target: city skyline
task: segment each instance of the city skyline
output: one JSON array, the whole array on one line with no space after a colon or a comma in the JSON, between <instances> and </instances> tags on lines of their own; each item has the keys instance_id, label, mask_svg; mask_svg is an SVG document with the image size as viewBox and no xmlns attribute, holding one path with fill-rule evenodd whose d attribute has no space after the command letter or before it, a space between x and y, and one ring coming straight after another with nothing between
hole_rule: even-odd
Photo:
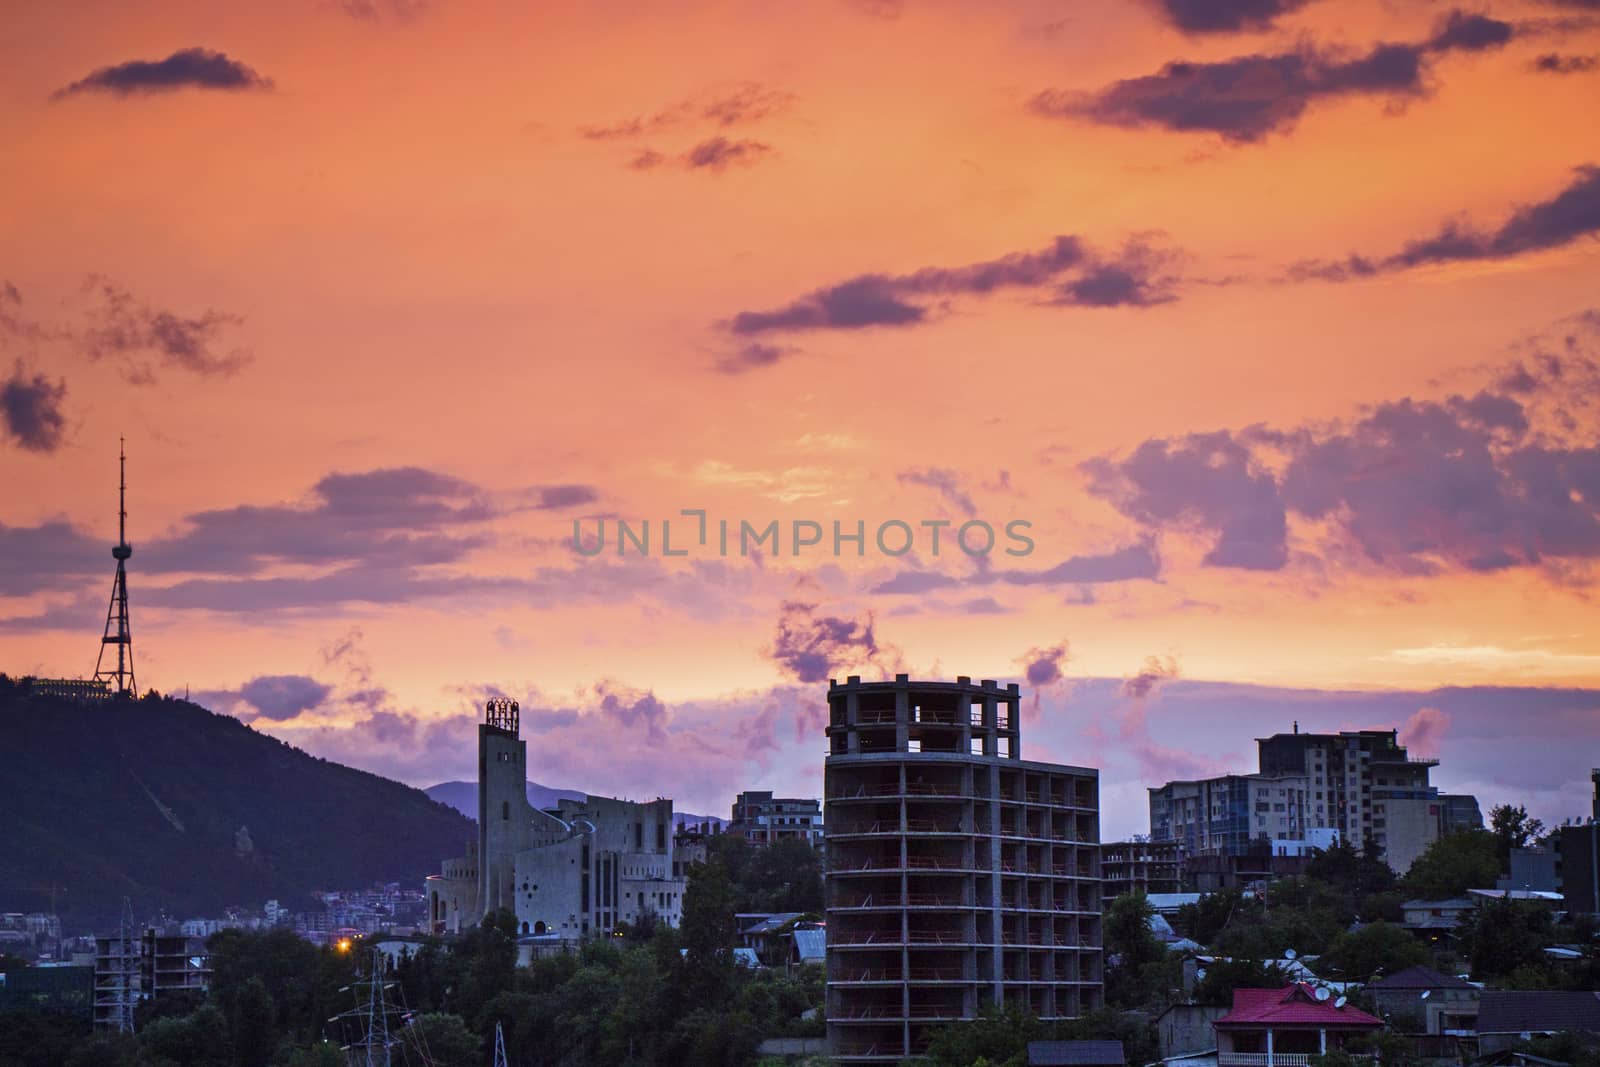
<instances>
[{"instance_id":1,"label":"city skyline","mask_svg":"<svg viewBox=\"0 0 1600 1067\"><path fill-rule=\"evenodd\" d=\"M1600 30L1578 3L1503 3L1487 9L1312 3L1198 27L1176 2L1062 12L1058 5L843 3L783 12L720 4L557 13L500 5L309 1L278 12L154 2L96 13L22 10L0 52L0 137L14 148L0 314L0 670L54 676L90 674L113 567L116 438L128 437L128 586L142 684L196 699L315 753L425 786L470 773L474 711L488 695L520 700L534 780L717 813L743 788L820 794L827 678L968 675L1023 683L1029 757L1100 768L1105 839L1143 831L1147 785L1249 768L1255 738L1290 729L1400 728L1402 742L1441 760L1435 784L1556 821L1585 813L1600 724L1600 639L1591 622L1600 529L1599 303L1600 133L1586 120ZM908 522L1030 522L1029 556L906 553L585 555L570 548L575 525L674 521L687 509L754 524Z\"/></svg>"}]
</instances>

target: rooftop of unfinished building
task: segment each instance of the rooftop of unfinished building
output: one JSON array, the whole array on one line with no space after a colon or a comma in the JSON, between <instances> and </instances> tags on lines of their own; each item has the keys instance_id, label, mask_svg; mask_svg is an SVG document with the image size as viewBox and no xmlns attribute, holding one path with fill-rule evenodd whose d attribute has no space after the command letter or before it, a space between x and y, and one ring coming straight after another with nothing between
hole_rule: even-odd
<instances>
[{"instance_id":1,"label":"rooftop of unfinished building","mask_svg":"<svg viewBox=\"0 0 1600 1067\"><path fill-rule=\"evenodd\" d=\"M954 681L938 679L911 679L909 674L896 674L892 680L863 681L861 676L853 675L847 677L843 683L833 678L828 679L830 690L846 688L878 689L904 687L927 689L973 690L1014 695L1020 692L1019 684L1014 682L1002 686L994 679L984 679L975 684L969 676L957 676Z\"/></svg>"}]
</instances>

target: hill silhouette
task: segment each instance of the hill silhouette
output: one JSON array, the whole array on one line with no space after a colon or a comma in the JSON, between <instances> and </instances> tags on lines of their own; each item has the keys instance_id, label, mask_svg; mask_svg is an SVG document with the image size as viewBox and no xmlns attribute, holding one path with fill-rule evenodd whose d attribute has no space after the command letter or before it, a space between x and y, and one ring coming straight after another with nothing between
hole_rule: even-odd
<instances>
[{"instance_id":1,"label":"hill silhouette","mask_svg":"<svg viewBox=\"0 0 1600 1067\"><path fill-rule=\"evenodd\" d=\"M312 890L360 888L383 880L417 884L476 835L475 825L456 811L403 784L318 758L188 701L158 696L85 704L31 694L27 684L0 675L0 910L46 910L50 885L66 889L56 903L68 933L116 924L124 896L132 900L137 915L210 916L233 904L255 907L275 897L286 907L304 907Z\"/></svg>"}]
</instances>

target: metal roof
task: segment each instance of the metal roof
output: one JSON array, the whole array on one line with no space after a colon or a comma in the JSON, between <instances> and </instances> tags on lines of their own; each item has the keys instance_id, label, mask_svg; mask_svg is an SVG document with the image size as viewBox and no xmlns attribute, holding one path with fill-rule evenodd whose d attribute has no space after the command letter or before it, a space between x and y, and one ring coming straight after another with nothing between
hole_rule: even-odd
<instances>
[{"instance_id":1,"label":"metal roof","mask_svg":"<svg viewBox=\"0 0 1600 1067\"><path fill-rule=\"evenodd\" d=\"M815 928L798 928L793 931L795 945L798 956L803 961L820 961L825 958L826 940L826 928L817 927Z\"/></svg>"},{"instance_id":2,"label":"metal roof","mask_svg":"<svg viewBox=\"0 0 1600 1067\"><path fill-rule=\"evenodd\" d=\"M1505 1033L1577 1031L1600 1032L1600 993L1591 992L1499 990L1484 990L1480 999L1477 1026L1478 1033L1500 1034Z\"/></svg>"},{"instance_id":3,"label":"metal roof","mask_svg":"<svg viewBox=\"0 0 1600 1067\"><path fill-rule=\"evenodd\" d=\"M1122 1042L1117 1040L1051 1040L1028 1042L1027 1061L1029 1067L1122 1067L1126 1061Z\"/></svg>"}]
</instances>

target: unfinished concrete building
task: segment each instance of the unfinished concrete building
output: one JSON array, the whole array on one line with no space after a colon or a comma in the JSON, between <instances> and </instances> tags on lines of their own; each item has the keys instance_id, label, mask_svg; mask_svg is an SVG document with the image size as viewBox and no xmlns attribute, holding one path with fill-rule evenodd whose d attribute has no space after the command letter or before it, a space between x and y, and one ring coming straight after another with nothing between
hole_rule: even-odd
<instances>
[{"instance_id":1,"label":"unfinished concrete building","mask_svg":"<svg viewBox=\"0 0 1600 1067\"><path fill-rule=\"evenodd\" d=\"M950 1020L975 1018L984 1005L1019 1004L1045 1019L1074 1017L1103 1004L1098 771L1021 760L1019 689L990 681L914 682L899 674L893 682L830 681L826 793L828 1030L832 1054L841 1063L895 1063L924 1049L933 1027Z\"/></svg>"}]
</instances>

